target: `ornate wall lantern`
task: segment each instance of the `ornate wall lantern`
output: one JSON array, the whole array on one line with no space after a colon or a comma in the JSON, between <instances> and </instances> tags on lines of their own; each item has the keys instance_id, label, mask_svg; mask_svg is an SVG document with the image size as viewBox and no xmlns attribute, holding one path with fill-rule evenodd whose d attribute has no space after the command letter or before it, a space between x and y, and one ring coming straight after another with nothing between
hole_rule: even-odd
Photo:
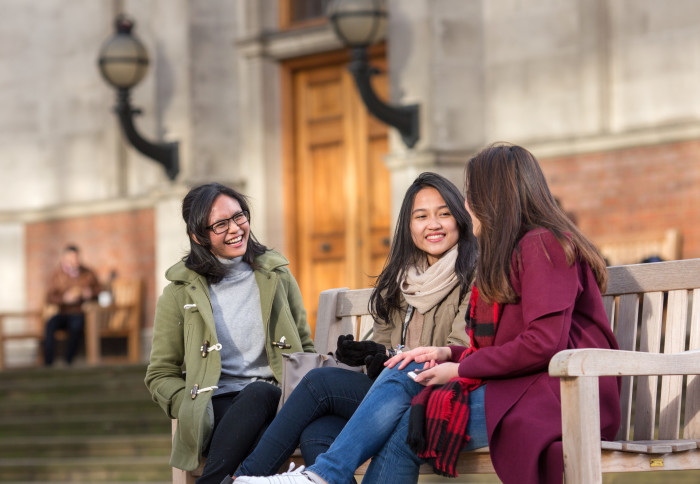
<instances>
[{"instance_id":1,"label":"ornate wall lantern","mask_svg":"<svg viewBox=\"0 0 700 484\"><path fill-rule=\"evenodd\" d=\"M98 65L101 73L105 80L117 90L117 104L115 111L119 117L125 136L134 147L143 154L151 158L163 166L170 180L174 180L179 172L178 142L153 143L146 140L137 131L133 122L133 116L141 114L141 110L133 108L130 103L130 89L136 85L146 74L149 62L148 55L142 43L131 34L135 22L123 14L115 19L116 34L105 41L99 53Z\"/></svg>"},{"instance_id":2,"label":"ornate wall lantern","mask_svg":"<svg viewBox=\"0 0 700 484\"><path fill-rule=\"evenodd\" d=\"M332 0L328 5L327 15L338 37L351 51L351 59L349 70L354 78L361 97L369 112L383 122L397 129L407 147L412 148L419 139L419 105L393 106L387 104L378 98L371 85L371 76L379 71L371 67L368 60L367 47L384 39L386 33L387 15L385 0Z\"/></svg>"}]
</instances>

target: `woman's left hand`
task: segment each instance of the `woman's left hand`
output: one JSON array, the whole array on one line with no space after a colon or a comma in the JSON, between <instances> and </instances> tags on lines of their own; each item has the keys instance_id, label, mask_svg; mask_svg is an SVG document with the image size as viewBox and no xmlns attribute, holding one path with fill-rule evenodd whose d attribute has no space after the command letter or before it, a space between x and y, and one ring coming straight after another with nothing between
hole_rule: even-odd
<instances>
[{"instance_id":1,"label":"woman's left hand","mask_svg":"<svg viewBox=\"0 0 700 484\"><path fill-rule=\"evenodd\" d=\"M415 381L425 386L432 385L442 385L446 383L451 379L459 376L458 371L459 364L451 362L444 362L446 363L438 364L417 374Z\"/></svg>"},{"instance_id":2,"label":"woman's left hand","mask_svg":"<svg viewBox=\"0 0 700 484\"><path fill-rule=\"evenodd\" d=\"M392 369L398 362L399 364L398 369L404 369L411 361L415 361L419 363L430 363L431 365L438 361L446 361L450 359L451 355L451 349L448 347L419 347L398 354L388 360L383 364Z\"/></svg>"}]
</instances>

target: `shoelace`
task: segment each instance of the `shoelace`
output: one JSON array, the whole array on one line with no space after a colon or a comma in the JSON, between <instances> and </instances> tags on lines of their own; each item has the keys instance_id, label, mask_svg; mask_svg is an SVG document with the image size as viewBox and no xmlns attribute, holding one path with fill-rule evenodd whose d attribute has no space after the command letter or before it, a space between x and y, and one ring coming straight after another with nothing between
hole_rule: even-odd
<instances>
[{"instance_id":1,"label":"shoelace","mask_svg":"<svg viewBox=\"0 0 700 484\"><path fill-rule=\"evenodd\" d=\"M295 469L295 463L291 462L287 472L269 477L269 484L289 484L288 477L290 475L298 476L300 477L302 476L311 483L315 482L303 472L306 466L302 465L300 467Z\"/></svg>"},{"instance_id":2,"label":"shoelace","mask_svg":"<svg viewBox=\"0 0 700 484\"><path fill-rule=\"evenodd\" d=\"M288 484L292 481L295 482L300 478L309 483L314 484L314 482L304 471L306 466L302 465L298 469L293 462L291 462L287 471L283 473L265 477L258 477L240 476L232 483L234 484L238 481L247 483L252 482L263 482L267 484Z\"/></svg>"}]
</instances>

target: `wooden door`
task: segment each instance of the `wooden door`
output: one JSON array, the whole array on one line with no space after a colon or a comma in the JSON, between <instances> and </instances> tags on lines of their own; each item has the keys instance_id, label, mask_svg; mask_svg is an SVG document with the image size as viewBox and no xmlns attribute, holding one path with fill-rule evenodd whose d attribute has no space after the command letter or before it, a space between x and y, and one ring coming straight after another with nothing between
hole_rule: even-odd
<instances>
[{"instance_id":1,"label":"wooden door","mask_svg":"<svg viewBox=\"0 0 700 484\"><path fill-rule=\"evenodd\" d=\"M368 114L356 90L353 79L347 70L347 57L343 54L334 54L287 64L288 105L285 111L287 165L285 186L287 190L287 244L294 274L300 285L312 329L314 325L319 292L334 287L362 288L371 286L382 268L389 250L391 207L389 172L382 159L387 150L387 127ZM376 75L375 86L380 95L386 96L386 75ZM384 57L380 54L373 59L373 64L384 70Z\"/></svg>"}]
</instances>

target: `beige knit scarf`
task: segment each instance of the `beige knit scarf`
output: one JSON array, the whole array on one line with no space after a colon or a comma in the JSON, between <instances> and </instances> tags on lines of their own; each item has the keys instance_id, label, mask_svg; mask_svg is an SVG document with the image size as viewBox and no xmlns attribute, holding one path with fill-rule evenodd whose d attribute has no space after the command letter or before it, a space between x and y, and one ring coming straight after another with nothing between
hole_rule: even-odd
<instances>
[{"instance_id":1,"label":"beige knit scarf","mask_svg":"<svg viewBox=\"0 0 700 484\"><path fill-rule=\"evenodd\" d=\"M459 282L455 270L455 264L458 253L458 248L456 244L431 266L427 265L427 258L423 258L419 263L408 268L403 275L403 280L398 280L400 289L407 303L416 308L422 315L440 302Z\"/></svg>"}]
</instances>

